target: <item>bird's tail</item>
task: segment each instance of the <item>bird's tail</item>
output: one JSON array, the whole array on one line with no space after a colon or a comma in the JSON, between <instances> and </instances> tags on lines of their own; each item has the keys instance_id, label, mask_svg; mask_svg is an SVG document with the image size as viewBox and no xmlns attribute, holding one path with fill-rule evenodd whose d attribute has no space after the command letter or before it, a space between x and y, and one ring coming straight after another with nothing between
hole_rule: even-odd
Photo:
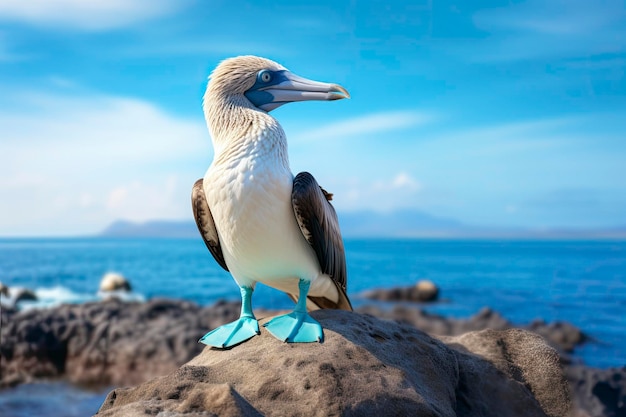
<instances>
[{"instance_id":1,"label":"bird's tail","mask_svg":"<svg viewBox=\"0 0 626 417\"><path fill-rule=\"evenodd\" d=\"M337 302L331 300L322 296L307 296L307 309L310 311L321 309L338 309L342 310L353 311L353 308L349 299L344 289L335 282L336 288L337 288L338 298ZM293 301L297 303L298 299L297 295L292 294L288 294Z\"/></svg>"}]
</instances>

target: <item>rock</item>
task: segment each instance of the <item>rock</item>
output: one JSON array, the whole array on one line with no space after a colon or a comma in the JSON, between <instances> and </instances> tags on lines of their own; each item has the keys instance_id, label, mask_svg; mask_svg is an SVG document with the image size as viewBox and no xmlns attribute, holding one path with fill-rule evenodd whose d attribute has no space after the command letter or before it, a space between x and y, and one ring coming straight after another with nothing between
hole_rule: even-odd
<instances>
[{"instance_id":1,"label":"rock","mask_svg":"<svg viewBox=\"0 0 626 417\"><path fill-rule=\"evenodd\" d=\"M336 310L322 310L311 313L325 328L325 343L287 344L279 342L263 329L261 335L229 350L204 349L202 353L176 371L132 388L115 389L108 396L98 414L104 416L186 415L271 416L277 415L357 416L405 415L450 417L567 416L570 408L567 386L559 366L558 354L537 335L521 330L475 332L442 342L410 326L386 321L366 315Z\"/></svg>"},{"instance_id":2,"label":"rock","mask_svg":"<svg viewBox=\"0 0 626 417\"><path fill-rule=\"evenodd\" d=\"M512 415L526 416L526 406L515 402L516 396L506 394L512 381L526 386L548 416L562 416L569 415L571 406L569 388L560 367L558 355L540 336L521 329L512 329L501 331L488 329L477 332L470 332L460 336L443 338L448 344L472 355L464 358L465 363L461 362L459 368L468 370L467 389L474 401L460 401L464 406L469 404L469 409L458 409L459 414L464 416L476 411L476 415L488 415L475 406L490 408L491 395L509 397ZM504 393L498 394L498 387L493 387L490 374L494 368L476 368L476 355L510 378L500 382L506 385L500 388ZM475 401L478 397L482 401Z\"/></svg>"},{"instance_id":3,"label":"rock","mask_svg":"<svg viewBox=\"0 0 626 417\"><path fill-rule=\"evenodd\" d=\"M49 309L36 309L20 312L3 313L0 331L0 387L31 381L40 378L63 377L71 382L104 386L123 384L135 384L156 376L171 372L200 352L203 347L196 342L208 330L237 318L239 314L239 304L221 302L209 308L202 308L190 302L161 299L155 299L145 303L124 303L114 298L106 301L76 305L64 305Z\"/></svg>"},{"instance_id":4,"label":"rock","mask_svg":"<svg viewBox=\"0 0 626 417\"><path fill-rule=\"evenodd\" d=\"M35 293L31 290L23 288L18 288L20 289L14 289L10 291L10 295L11 295L14 301L14 305L22 301L35 301L38 299Z\"/></svg>"},{"instance_id":5,"label":"rock","mask_svg":"<svg viewBox=\"0 0 626 417\"><path fill-rule=\"evenodd\" d=\"M589 337L582 332L581 330L569 323L563 322L559 322L547 323L543 320L535 320L527 326L528 329L543 336L545 338L554 346L558 347L566 352L572 352L576 346L578 346L588 341Z\"/></svg>"},{"instance_id":6,"label":"rock","mask_svg":"<svg viewBox=\"0 0 626 417\"><path fill-rule=\"evenodd\" d=\"M240 303L220 301L209 307L200 307L192 303L176 300L156 299L145 303L114 300L78 305L64 305L48 309L21 311L4 305L0 310L0 387L42 379L61 378L78 383L99 386L138 384L151 378L172 372L199 353L203 346L196 342L207 331L239 317ZM624 389L614 381L626 380L623 369L604 371L583 367L573 367L561 356L562 362L566 367L576 406L581 407L575 417L602 416L619 416L613 410L620 410L624 403ZM416 327L431 334L453 336L488 328L503 330L515 327L495 311L485 308L468 319L453 319L428 313L405 304L386 311L372 306L359 307L358 312L383 317ZM566 323L536 321L527 327L547 337L549 342L563 351L588 339L579 329ZM257 317L266 317L277 313L255 310ZM215 395L229 396L218 390ZM237 401L237 395L232 394L233 401Z\"/></svg>"},{"instance_id":7,"label":"rock","mask_svg":"<svg viewBox=\"0 0 626 417\"><path fill-rule=\"evenodd\" d=\"M571 366L566 369L566 376L569 381L573 394L573 401L576 409L579 410L575 417L600 416L615 417L622 416L626 416L626 366L620 368L606 369L607 370L590 368L582 366Z\"/></svg>"},{"instance_id":8,"label":"rock","mask_svg":"<svg viewBox=\"0 0 626 417\"><path fill-rule=\"evenodd\" d=\"M9 295L9 287L4 284L1 281L0 283L0 296L3 296L8 297Z\"/></svg>"},{"instance_id":9,"label":"rock","mask_svg":"<svg viewBox=\"0 0 626 417\"><path fill-rule=\"evenodd\" d=\"M407 287L400 287L388 289L377 289L369 291L363 294L365 298L383 301L400 301L423 302L429 302L438 300L439 291L438 287L431 281L427 280L419 280L415 286Z\"/></svg>"},{"instance_id":10,"label":"rock","mask_svg":"<svg viewBox=\"0 0 626 417\"><path fill-rule=\"evenodd\" d=\"M487 329L503 330L515 327L498 313L488 308L483 308L475 315L467 319L459 319L449 318L439 315L429 313L421 309L400 304L395 306L389 310L384 310L374 306L367 306L359 307L356 311L387 319L394 320L411 325L430 334L445 336L449 336L460 335L466 332Z\"/></svg>"},{"instance_id":11,"label":"rock","mask_svg":"<svg viewBox=\"0 0 626 417\"><path fill-rule=\"evenodd\" d=\"M486 307L482 308L477 314L466 319L455 319L429 313L421 309L399 304L388 310L384 310L378 307L370 305L357 308L358 312L369 314L378 317L395 320L411 325L430 334L445 336L461 335L467 332L488 329L502 330L519 327L532 331L544 337L551 345L559 350L561 354L572 352L576 346L580 346L589 339L580 329L566 322L559 322L547 323L539 319L526 326L516 326L502 317L498 312Z\"/></svg>"},{"instance_id":12,"label":"rock","mask_svg":"<svg viewBox=\"0 0 626 417\"><path fill-rule=\"evenodd\" d=\"M4 371L0 373L0 386L29 381L38 378L63 377L75 382L102 385L130 382L137 383L173 370L190 359L202 349L196 342L205 332L238 318L240 304L235 302L218 302L212 306L203 308L185 301L158 299L143 303L114 300L78 305L64 305L49 309L18 312L14 309L2 308L2 326L0 330L0 365ZM470 319L460 320L429 314L419 309L397 306L393 310L383 311L373 307L361 307L356 311L410 324L430 334L443 335L459 335L470 331L490 328L503 330L514 327L497 313L489 309L484 309ZM277 313L256 310L257 318ZM544 323L542 332L546 333L553 325Z\"/></svg>"},{"instance_id":13,"label":"rock","mask_svg":"<svg viewBox=\"0 0 626 417\"><path fill-rule=\"evenodd\" d=\"M418 301L434 301L438 299L439 290L437 286L431 281L427 280L421 280L417 282L415 287L417 291L417 295Z\"/></svg>"},{"instance_id":14,"label":"rock","mask_svg":"<svg viewBox=\"0 0 626 417\"><path fill-rule=\"evenodd\" d=\"M131 291L131 286L128 280L122 275L117 273L109 272L104 275L100 283L99 290L103 292L120 291Z\"/></svg>"}]
</instances>

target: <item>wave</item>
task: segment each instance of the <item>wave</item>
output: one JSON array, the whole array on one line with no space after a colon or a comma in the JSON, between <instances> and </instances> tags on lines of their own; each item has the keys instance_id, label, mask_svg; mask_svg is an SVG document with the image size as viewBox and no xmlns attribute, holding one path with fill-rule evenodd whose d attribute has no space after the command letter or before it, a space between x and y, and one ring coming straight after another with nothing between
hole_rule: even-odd
<instances>
[{"instance_id":1,"label":"wave","mask_svg":"<svg viewBox=\"0 0 626 417\"><path fill-rule=\"evenodd\" d=\"M80 304L88 302L100 301L111 298L117 298L126 301L132 301L143 302L147 300L144 295L133 292L119 291L99 292L95 294L91 293L83 293L75 292L66 287L60 286L35 288L32 292L37 299L29 300L24 299L20 300L16 299L20 293L28 290L22 287L11 287L8 296L2 295L0 298L0 304L4 306L15 306L22 310L26 310L36 308L48 308L55 307L62 304Z\"/></svg>"}]
</instances>

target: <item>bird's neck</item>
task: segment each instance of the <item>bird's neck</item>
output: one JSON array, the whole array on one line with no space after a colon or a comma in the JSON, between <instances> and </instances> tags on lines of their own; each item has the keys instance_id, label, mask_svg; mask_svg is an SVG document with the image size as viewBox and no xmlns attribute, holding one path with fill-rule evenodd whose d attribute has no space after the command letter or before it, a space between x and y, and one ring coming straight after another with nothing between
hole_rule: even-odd
<instances>
[{"instance_id":1,"label":"bird's neck","mask_svg":"<svg viewBox=\"0 0 626 417\"><path fill-rule=\"evenodd\" d=\"M214 99L206 100L204 104L205 116L214 147L214 163L227 162L242 158L270 156L288 166L287 143L284 132L278 121L267 113L254 107L246 100L242 99Z\"/></svg>"}]
</instances>

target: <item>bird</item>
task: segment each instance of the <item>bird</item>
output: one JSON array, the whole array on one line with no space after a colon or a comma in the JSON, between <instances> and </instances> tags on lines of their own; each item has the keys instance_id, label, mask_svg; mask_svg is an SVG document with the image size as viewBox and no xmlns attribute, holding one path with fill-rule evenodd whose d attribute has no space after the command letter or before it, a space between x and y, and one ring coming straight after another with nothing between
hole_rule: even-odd
<instances>
[{"instance_id":1,"label":"bird","mask_svg":"<svg viewBox=\"0 0 626 417\"><path fill-rule=\"evenodd\" d=\"M231 274L240 289L242 303L239 319L210 331L198 341L214 348L228 348L242 343L261 333L252 308L252 297L256 284L260 283L287 293L296 304L293 311L273 318L264 324L269 333L281 341L291 343L324 342L322 325L311 317L308 311L327 308L353 310L347 294L347 277L345 252L337 215L331 203L332 195L320 186L309 172L301 172L294 176L290 168L286 135L279 122L269 112L287 103L312 100L333 101L351 97L341 85L314 81L298 76L272 60L252 55L224 59L211 73L203 99L203 109L214 152L213 159L205 175L194 184L191 197L194 216L199 231L208 249L220 266Z\"/></svg>"}]
</instances>

